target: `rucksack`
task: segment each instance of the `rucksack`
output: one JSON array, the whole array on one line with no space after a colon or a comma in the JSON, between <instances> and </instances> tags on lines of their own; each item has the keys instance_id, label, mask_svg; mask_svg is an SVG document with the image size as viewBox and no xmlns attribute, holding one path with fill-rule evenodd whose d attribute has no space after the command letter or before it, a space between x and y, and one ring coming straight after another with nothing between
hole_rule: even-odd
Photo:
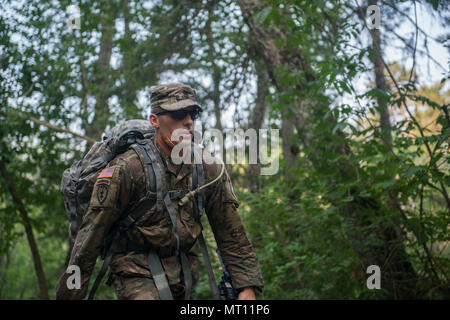
<instances>
[{"instance_id":1,"label":"rucksack","mask_svg":"<svg viewBox=\"0 0 450 320\"><path fill-rule=\"evenodd\" d=\"M148 166L148 177L150 188L147 192L147 199L143 201L131 212L120 221L115 226L104 239L103 252L101 256L104 262L91 290L88 299L92 299L108 268L112 257L123 238L124 232L156 202L159 211L164 204L167 216L172 223L174 232L178 242L175 213L170 202L173 196L182 197L190 190L186 189L184 193L169 191L163 195L161 189L163 176L159 170L159 165L154 165L159 159L149 145L148 140L154 136L156 131L147 120L128 120L116 126L104 135L102 141L95 143L83 158L64 171L61 184L61 191L64 196L65 207L69 222L69 234L71 242L74 243L83 218L88 208L93 188L99 174L115 157L131 148L135 150L144 166ZM166 276L161 264L159 257L154 249L150 249L148 255L148 263L161 299L172 299ZM202 232L198 239L202 251L212 290L216 299L220 299L219 293L212 269ZM192 191L204 183L203 168L201 164L194 165ZM186 289L191 288L192 282L188 260L185 253L180 252L183 271L186 275L185 280ZM203 199L201 191L196 197L199 220L203 210ZM187 295L189 290L185 290Z\"/></svg>"},{"instance_id":2,"label":"rucksack","mask_svg":"<svg viewBox=\"0 0 450 320\"><path fill-rule=\"evenodd\" d=\"M141 120L130 120L122 123L113 128L108 132L104 134L102 141L96 142L82 159L76 162L69 168L64 171L61 183L61 193L63 193L66 212L69 220L69 236L72 243L74 242L81 224L82 219L87 210L94 185L100 172L106 167L108 163L118 155L124 152L139 139L149 139L154 136L155 130L149 121Z\"/></svg>"}]
</instances>

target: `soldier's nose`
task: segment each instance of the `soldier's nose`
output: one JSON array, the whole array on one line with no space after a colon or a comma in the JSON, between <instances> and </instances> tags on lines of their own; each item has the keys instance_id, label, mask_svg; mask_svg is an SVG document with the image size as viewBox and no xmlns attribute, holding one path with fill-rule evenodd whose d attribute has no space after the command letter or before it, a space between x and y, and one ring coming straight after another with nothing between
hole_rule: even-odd
<instances>
[{"instance_id":1,"label":"soldier's nose","mask_svg":"<svg viewBox=\"0 0 450 320\"><path fill-rule=\"evenodd\" d=\"M189 128L191 128L193 125L194 121L191 116L190 114L187 114L185 118L183 119L183 123L184 127Z\"/></svg>"}]
</instances>

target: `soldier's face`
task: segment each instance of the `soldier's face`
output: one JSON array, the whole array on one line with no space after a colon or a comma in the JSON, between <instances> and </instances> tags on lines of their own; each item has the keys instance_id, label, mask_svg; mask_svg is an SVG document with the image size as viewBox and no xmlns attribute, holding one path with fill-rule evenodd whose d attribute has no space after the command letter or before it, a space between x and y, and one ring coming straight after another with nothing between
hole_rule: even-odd
<instances>
[{"instance_id":1,"label":"soldier's face","mask_svg":"<svg viewBox=\"0 0 450 320\"><path fill-rule=\"evenodd\" d=\"M190 142L193 138L195 122L188 113L184 119L179 120L172 117L168 114L158 115L150 114L150 120L151 124L156 128L157 133L163 141L171 147L182 141L191 143ZM172 135L174 132L178 139L172 139Z\"/></svg>"}]
</instances>

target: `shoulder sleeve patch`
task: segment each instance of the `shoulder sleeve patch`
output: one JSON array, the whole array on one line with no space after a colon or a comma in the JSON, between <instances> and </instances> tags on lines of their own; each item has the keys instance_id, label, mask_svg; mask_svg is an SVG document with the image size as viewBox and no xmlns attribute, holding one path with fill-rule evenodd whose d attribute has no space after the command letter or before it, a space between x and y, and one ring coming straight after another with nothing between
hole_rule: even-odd
<instances>
[{"instance_id":1,"label":"shoulder sleeve patch","mask_svg":"<svg viewBox=\"0 0 450 320\"><path fill-rule=\"evenodd\" d=\"M97 179L104 178L112 178L114 176L115 170L117 168L113 167L108 167L104 169L103 169L97 178Z\"/></svg>"}]
</instances>

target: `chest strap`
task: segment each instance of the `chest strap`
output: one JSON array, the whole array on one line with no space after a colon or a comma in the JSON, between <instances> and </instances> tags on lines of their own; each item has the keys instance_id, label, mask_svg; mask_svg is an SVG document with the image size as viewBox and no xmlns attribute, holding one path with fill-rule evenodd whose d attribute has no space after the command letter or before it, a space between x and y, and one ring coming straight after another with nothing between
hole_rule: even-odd
<instances>
[{"instance_id":1,"label":"chest strap","mask_svg":"<svg viewBox=\"0 0 450 320\"><path fill-rule=\"evenodd\" d=\"M161 172L161 167L157 157L153 150L149 145L149 143L147 140L143 140L134 145L138 151L138 155L142 155L143 159L141 159L148 172L149 190L156 192L156 200L157 210L160 211L163 209L163 190L162 192L163 184L163 178Z\"/></svg>"}]
</instances>

